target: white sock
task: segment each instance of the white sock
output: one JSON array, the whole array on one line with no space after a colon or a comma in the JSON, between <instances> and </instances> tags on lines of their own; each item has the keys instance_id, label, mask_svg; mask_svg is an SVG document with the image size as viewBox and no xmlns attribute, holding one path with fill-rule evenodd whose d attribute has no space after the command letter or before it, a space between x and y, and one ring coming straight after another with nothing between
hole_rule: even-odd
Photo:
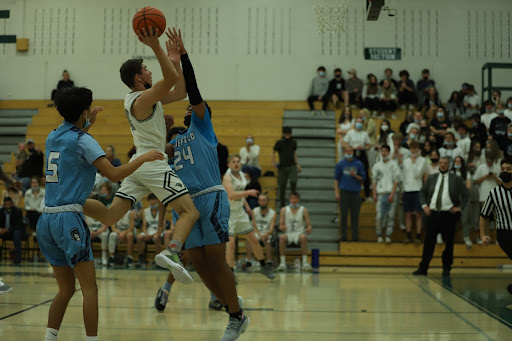
<instances>
[{"instance_id":1,"label":"white sock","mask_svg":"<svg viewBox=\"0 0 512 341\"><path fill-rule=\"evenodd\" d=\"M86 341L98 341L98 337L96 336L86 336Z\"/></svg>"},{"instance_id":2,"label":"white sock","mask_svg":"<svg viewBox=\"0 0 512 341\"><path fill-rule=\"evenodd\" d=\"M280 256L280 264L286 264L286 256Z\"/></svg>"},{"instance_id":3,"label":"white sock","mask_svg":"<svg viewBox=\"0 0 512 341\"><path fill-rule=\"evenodd\" d=\"M51 328L47 328L46 331L45 341L53 341L57 340L57 335L59 331L59 330Z\"/></svg>"},{"instance_id":4,"label":"white sock","mask_svg":"<svg viewBox=\"0 0 512 341\"><path fill-rule=\"evenodd\" d=\"M302 255L302 263L303 265L307 263L308 262L307 255Z\"/></svg>"}]
</instances>

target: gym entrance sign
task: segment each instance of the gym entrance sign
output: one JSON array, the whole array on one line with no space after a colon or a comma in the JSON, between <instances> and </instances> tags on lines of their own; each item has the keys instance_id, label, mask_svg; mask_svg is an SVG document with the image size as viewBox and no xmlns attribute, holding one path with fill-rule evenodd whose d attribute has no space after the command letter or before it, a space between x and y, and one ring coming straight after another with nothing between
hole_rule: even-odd
<instances>
[{"instance_id":1,"label":"gym entrance sign","mask_svg":"<svg viewBox=\"0 0 512 341\"><path fill-rule=\"evenodd\" d=\"M378 47L380 48L365 48L364 51L365 59L368 60L401 60L401 48L382 48Z\"/></svg>"}]
</instances>

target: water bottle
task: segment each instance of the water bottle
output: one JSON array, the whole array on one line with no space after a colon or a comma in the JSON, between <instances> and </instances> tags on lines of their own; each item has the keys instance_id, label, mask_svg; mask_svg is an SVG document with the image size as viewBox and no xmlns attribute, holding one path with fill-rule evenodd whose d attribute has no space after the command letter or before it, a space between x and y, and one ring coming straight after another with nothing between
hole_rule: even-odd
<instances>
[{"instance_id":1,"label":"water bottle","mask_svg":"<svg viewBox=\"0 0 512 341\"><path fill-rule=\"evenodd\" d=\"M318 273L319 269L319 249L312 249L312 256L311 254L312 262L312 266L313 272Z\"/></svg>"},{"instance_id":2,"label":"water bottle","mask_svg":"<svg viewBox=\"0 0 512 341\"><path fill-rule=\"evenodd\" d=\"M295 272L299 272L300 270L301 263L299 257L296 257L294 264L294 268Z\"/></svg>"}]
</instances>

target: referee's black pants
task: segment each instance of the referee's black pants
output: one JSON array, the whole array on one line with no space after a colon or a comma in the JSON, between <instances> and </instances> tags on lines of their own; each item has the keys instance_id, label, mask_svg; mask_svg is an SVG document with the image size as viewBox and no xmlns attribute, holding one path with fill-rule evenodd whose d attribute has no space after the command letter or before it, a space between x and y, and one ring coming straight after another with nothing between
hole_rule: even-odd
<instances>
[{"instance_id":1,"label":"referee's black pants","mask_svg":"<svg viewBox=\"0 0 512 341\"><path fill-rule=\"evenodd\" d=\"M435 249L437 236L440 232L445 243L445 249L442 254L443 272L450 272L453 261L453 254L456 225L461 216L460 212L453 214L448 211L431 211L430 216L426 216L426 233L424 241L422 260L420 264L419 269L423 271L427 271Z\"/></svg>"},{"instance_id":2,"label":"referee's black pants","mask_svg":"<svg viewBox=\"0 0 512 341\"><path fill-rule=\"evenodd\" d=\"M502 250L506 253L508 257L512 260L512 230L497 229L497 239L498 243Z\"/></svg>"}]
</instances>

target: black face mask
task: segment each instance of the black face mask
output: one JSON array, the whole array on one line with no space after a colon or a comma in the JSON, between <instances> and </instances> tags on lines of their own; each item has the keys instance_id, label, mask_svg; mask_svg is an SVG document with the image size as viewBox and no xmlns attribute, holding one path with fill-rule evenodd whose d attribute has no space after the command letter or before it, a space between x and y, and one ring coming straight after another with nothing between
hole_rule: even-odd
<instances>
[{"instance_id":1,"label":"black face mask","mask_svg":"<svg viewBox=\"0 0 512 341\"><path fill-rule=\"evenodd\" d=\"M190 127L191 123L191 115L186 115L188 116L185 116L184 120L184 124L186 127Z\"/></svg>"},{"instance_id":2,"label":"black face mask","mask_svg":"<svg viewBox=\"0 0 512 341\"><path fill-rule=\"evenodd\" d=\"M434 163L436 163L440 160L437 158L431 158L431 162Z\"/></svg>"},{"instance_id":3,"label":"black face mask","mask_svg":"<svg viewBox=\"0 0 512 341\"><path fill-rule=\"evenodd\" d=\"M341 78L341 74L336 74L335 77L336 78L338 79Z\"/></svg>"},{"instance_id":4,"label":"black face mask","mask_svg":"<svg viewBox=\"0 0 512 341\"><path fill-rule=\"evenodd\" d=\"M27 149L29 152L31 152L35 150L35 148L31 148Z\"/></svg>"},{"instance_id":5,"label":"black face mask","mask_svg":"<svg viewBox=\"0 0 512 341\"><path fill-rule=\"evenodd\" d=\"M503 183L507 183L511 181L512 181L512 173L506 172L501 172L499 176Z\"/></svg>"}]
</instances>

